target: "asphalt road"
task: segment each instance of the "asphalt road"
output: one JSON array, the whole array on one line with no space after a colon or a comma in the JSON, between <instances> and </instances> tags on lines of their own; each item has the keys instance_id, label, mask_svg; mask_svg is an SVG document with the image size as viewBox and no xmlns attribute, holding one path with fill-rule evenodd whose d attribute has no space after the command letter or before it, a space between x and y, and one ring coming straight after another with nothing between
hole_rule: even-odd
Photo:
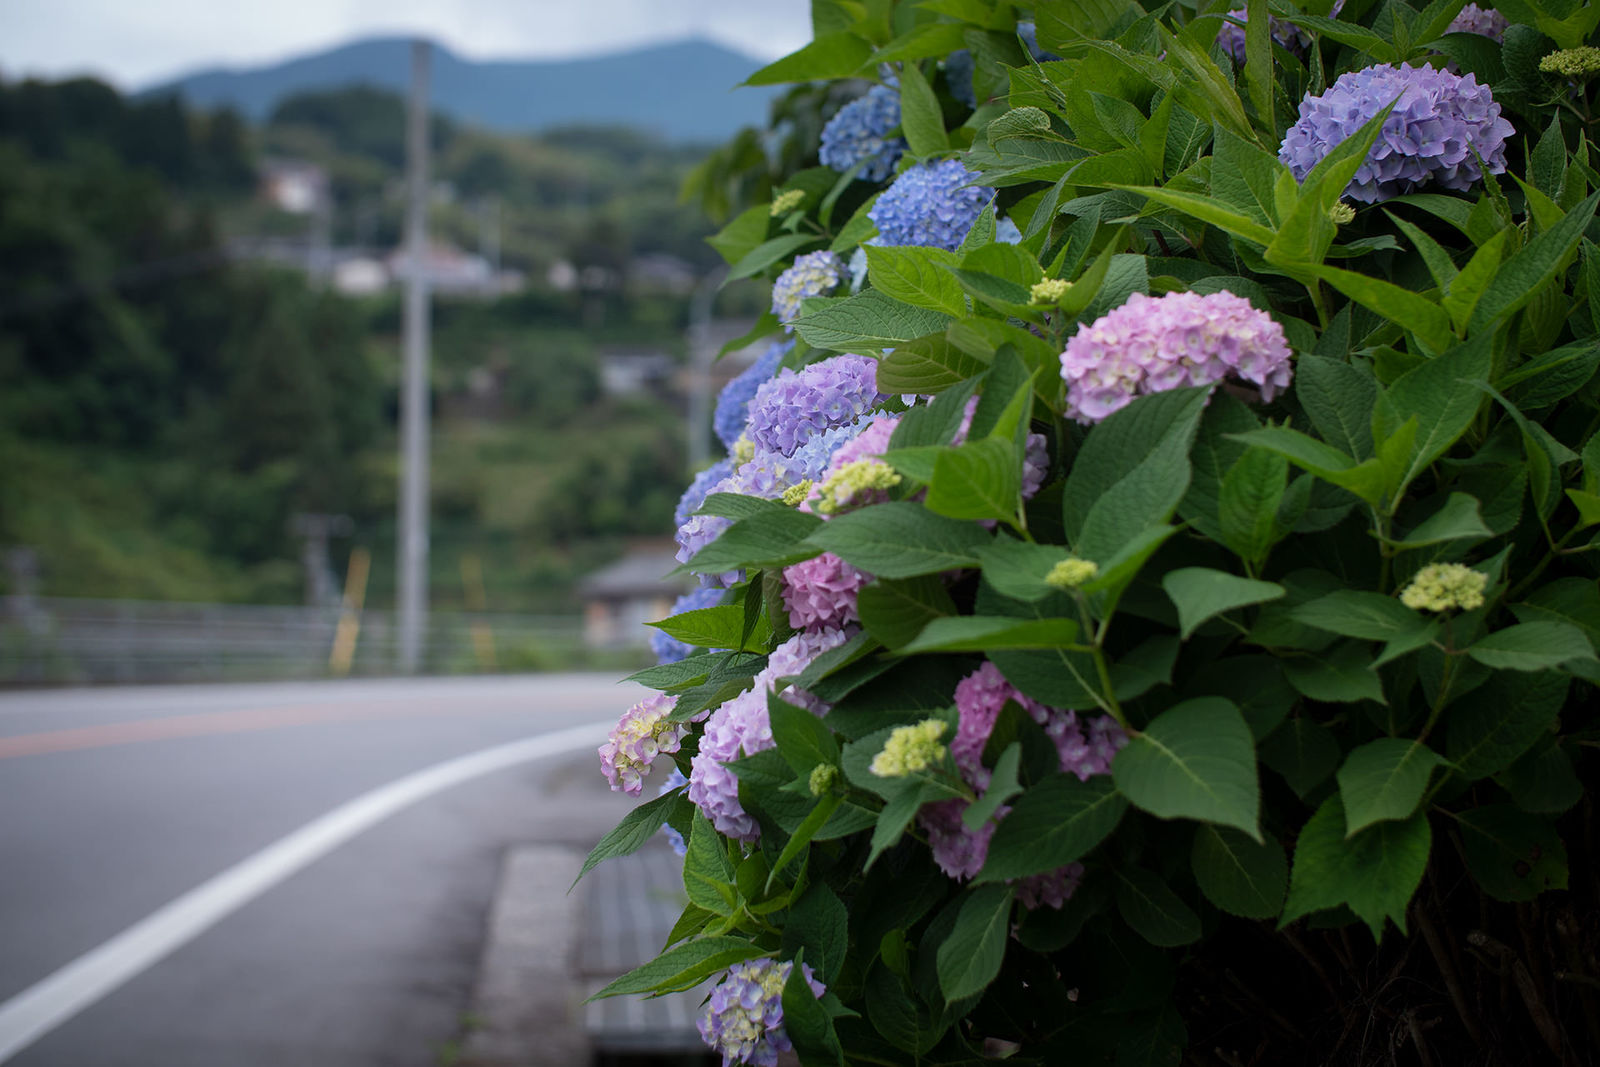
<instances>
[{"instance_id":1,"label":"asphalt road","mask_svg":"<svg viewBox=\"0 0 1600 1067\"><path fill-rule=\"evenodd\" d=\"M530 677L89 690L0 694L0 1018L48 977L180 898L341 806L430 767L496 746L583 725L596 745L636 693L612 676L547 675ZM16 1052L7 1064L72 1067L254 1067L260 1065L437 1067L448 1062L467 1006L501 855L507 846L535 840L589 844L630 806L604 786L587 736L582 749L483 773L416 800L275 884Z\"/></svg>"}]
</instances>

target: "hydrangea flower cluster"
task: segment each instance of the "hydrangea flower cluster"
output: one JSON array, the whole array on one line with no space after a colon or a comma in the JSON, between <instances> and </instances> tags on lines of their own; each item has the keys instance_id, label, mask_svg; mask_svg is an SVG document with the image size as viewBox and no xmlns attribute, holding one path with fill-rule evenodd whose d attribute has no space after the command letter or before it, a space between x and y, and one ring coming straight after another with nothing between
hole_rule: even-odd
<instances>
[{"instance_id":1,"label":"hydrangea flower cluster","mask_svg":"<svg viewBox=\"0 0 1600 1067\"><path fill-rule=\"evenodd\" d=\"M1243 24L1247 21L1248 9L1241 7L1227 12L1228 19L1237 19L1239 24L1226 21L1217 34L1217 44L1230 55L1235 63L1242 66L1246 61L1246 30ZM1304 30L1290 22L1269 16L1269 26L1272 39L1278 45L1297 54L1302 54L1311 43L1311 36Z\"/></svg>"},{"instance_id":2,"label":"hydrangea flower cluster","mask_svg":"<svg viewBox=\"0 0 1600 1067\"><path fill-rule=\"evenodd\" d=\"M990 819L976 830L969 829L961 817L968 803L958 798L924 805L918 812L917 823L926 834L934 861L948 877L957 881L971 879L977 875L986 861L989 845L997 825L997 819ZM1002 806L996 816L1009 812L1009 808Z\"/></svg>"},{"instance_id":3,"label":"hydrangea flower cluster","mask_svg":"<svg viewBox=\"0 0 1600 1067\"><path fill-rule=\"evenodd\" d=\"M879 777L892 778L905 777L928 769L942 760L946 750L939 742L948 727L941 719L931 718L914 724L895 728L869 766L871 773Z\"/></svg>"},{"instance_id":4,"label":"hydrangea flower cluster","mask_svg":"<svg viewBox=\"0 0 1600 1067\"><path fill-rule=\"evenodd\" d=\"M782 991L793 971L794 963L763 958L740 963L730 968L710 995L706 1008L697 1025L702 1038L711 1049L722 1056L723 1067L744 1064L754 1067L776 1067L779 1052L791 1051L793 1046L783 1027ZM815 996L819 998L827 991L808 964L802 964L802 976Z\"/></svg>"},{"instance_id":5,"label":"hydrangea flower cluster","mask_svg":"<svg viewBox=\"0 0 1600 1067\"><path fill-rule=\"evenodd\" d=\"M863 96L844 105L823 127L819 156L821 163L843 174L863 160L868 161L858 173L858 177L871 182L881 182L890 175L906 148L905 139L887 136L902 121L899 94L888 86L874 86Z\"/></svg>"},{"instance_id":6,"label":"hydrangea flower cluster","mask_svg":"<svg viewBox=\"0 0 1600 1067\"><path fill-rule=\"evenodd\" d=\"M1059 911L1076 890L1083 877L1085 869L1081 863L1071 862L1053 871L1017 880L1015 884L1017 898L1029 911L1046 906Z\"/></svg>"},{"instance_id":7,"label":"hydrangea flower cluster","mask_svg":"<svg viewBox=\"0 0 1600 1067\"><path fill-rule=\"evenodd\" d=\"M674 852L680 857L686 856L687 847L682 835L668 823L663 822L661 832ZM675 764L670 774L658 791L657 796L664 796L687 785L688 780Z\"/></svg>"},{"instance_id":8,"label":"hydrangea flower cluster","mask_svg":"<svg viewBox=\"0 0 1600 1067\"><path fill-rule=\"evenodd\" d=\"M860 590L870 581L872 576L852 566L833 553L825 553L783 569L783 598L792 627L801 630L837 629L859 620L857 602Z\"/></svg>"},{"instance_id":9,"label":"hydrangea flower cluster","mask_svg":"<svg viewBox=\"0 0 1600 1067\"><path fill-rule=\"evenodd\" d=\"M786 701L821 715L828 707L811 693L788 686L780 688L780 681L800 674L815 657L847 641L850 632L839 629L798 633L772 652L765 668L754 677L751 689L726 701L709 714L697 753L691 762L688 795L721 834L738 840L755 840L759 835L758 825L739 803L737 776L723 763L770 748L774 745L767 705L768 693L775 692Z\"/></svg>"},{"instance_id":10,"label":"hydrangea flower cluster","mask_svg":"<svg viewBox=\"0 0 1600 1067\"><path fill-rule=\"evenodd\" d=\"M958 159L926 161L903 172L880 196L868 214L880 234L876 243L894 246L929 246L954 251L959 248L976 220L993 196L993 189L972 184L976 178Z\"/></svg>"},{"instance_id":11,"label":"hydrangea flower cluster","mask_svg":"<svg viewBox=\"0 0 1600 1067\"><path fill-rule=\"evenodd\" d=\"M1176 291L1154 299L1136 292L1127 302L1074 333L1061 357L1062 375L1068 384L1067 415L1083 423L1097 422L1128 404L1136 396L1186 386L1205 386L1232 377L1255 384L1268 402L1289 385L1292 375L1290 353L1283 330L1267 313L1254 309L1246 299L1224 291L1207 295Z\"/></svg>"},{"instance_id":12,"label":"hydrangea flower cluster","mask_svg":"<svg viewBox=\"0 0 1600 1067\"><path fill-rule=\"evenodd\" d=\"M716 435L731 452L743 434L748 420L748 405L761 384L772 378L782 360L793 348L793 341L785 339L772 344L748 367L727 383L720 392L714 409L713 426Z\"/></svg>"},{"instance_id":13,"label":"hydrangea flower cluster","mask_svg":"<svg viewBox=\"0 0 1600 1067\"><path fill-rule=\"evenodd\" d=\"M660 664L674 663L683 660L693 651L692 647L662 630L652 628L649 640L651 649ZM668 613L669 617L690 611L700 610L717 605L722 598L722 591L718 588L702 586L678 598Z\"/></svg>"},{"instance_id":14,"label":"hydrangea flower cluster","mask_svg":"<svg viewBox=\"0 0 1600 1067\"><path fill-rule=\"evenodd\" d=\"M792 266L783 271L775 281L772 293L772 310L788 331L792 330L791 323L800 316L802 300L824 295L836 288L846 275L844 263L832 251L822 250L798 256Z\"/></svg>"},{"instance_id":15,"label":"hydrangea flower cluster","mask_svg":"<svg viewBox=\"0 0 1600 1067\"><path fill-rule=\"evenodd\" d=\"M1487 37L1497 42L1502 42L1508 25L1508 19L1492 7L1484 8L1474 3L1467 3L1449 25L1446 32L1453 33L1473 33Z\"/></svg>"},{"instance_id":16,"label":"hydrangea flower cluster","mask_svg":"<svg viewBox=\"0 0 1600 1067\"><path fill-rule=\"evenodd\" d=\"M1473 151L1484 160L1491 175L1505 172L1505 142L1514 131L1488 89L1471 74L1460 75L1439 68L1380 65L1344 74L1321 96L1307 95L1301 104L1298 121L1288 130L1278 155L1300 181L1337 145L1352 135L1394 100L1395 104L1369 154L1355 174L1344 195L1366 203L1375 203L1434 184L1453 190L1467 190L1484 177Z\"/></svg>"},{"instance_id":17,"label":"hydrangea flower cluster","mask_svg":"<svg viewBox=\"0 0 1600 1067\"><path fill-rule=\"evenodd\" d=\"M714 491L721 491L714 488L725 481L733 472L734 466L730 459L725 458L720 460L696 474L690 485L681 496L674 515L676 525L682 526L694 512L702 506L707 496Z\"/></svg>"},{"instance_id":18,"label":"hydrangea flower cluster","mask_svg":"<svg viewBox=\"0 0 1600 1067\"><path fill-rule=\"evenodd\" d=\"M672 721L669 717L677 702L676 696L656 693L649 696L629 708L623 715L605 743L598 748L603 773L610 783L613 791L621 791L631 796L640 795L643 780L658 755L677 753L688 730L688 723Z\"/></svg>"},{"instance_id":19,"label":"hydrangea flower cluster","mask_svg":"<svg viewBox=\"0 0 1600 1067\"><path fill-rule=\"evenodd\" d=\"M1473 610L1483 605L1488 580L1486 575L1459 563L1431 564L1421 569L1400 594L1401 601L1408 608L1438 612L1453 610Z\"/></svg>"},{"instance_id":20,"label":"hydrangea flower cluster","mask_svg":"<svg viewBox=\"0 0 1600 1067\"><path fill-rule=\"evenodd\" d=\"M816 362L797 372L787 368L759 388L750 403L749 435L759 449L789 457L817 433L852 423L884 399L877 389L875 360L863 356L846 354Z\"/></svg>"}]
</instances>

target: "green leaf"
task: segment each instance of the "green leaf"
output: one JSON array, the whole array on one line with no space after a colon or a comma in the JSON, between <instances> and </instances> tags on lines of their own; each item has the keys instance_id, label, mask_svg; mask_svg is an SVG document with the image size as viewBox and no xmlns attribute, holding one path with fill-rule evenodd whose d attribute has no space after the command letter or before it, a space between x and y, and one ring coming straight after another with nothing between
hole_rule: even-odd
<instances>
[{"instance_id":1,"label":"green leaf","mask_svg":"<svg viewBox=\"0 0 1600 1067\"><path fill-rule=\"evenodd\" d=\"M951 387L983 372L986 364L951 344L943 334L936 334L899 345L878 360L877 380L880 391L896 393L942 394ZM928 407L919 407L907 413L902 422L920 411L927 411ZM895 447L913 447L905 442L900 442ZM945 444L947 441L925 442Z\"/></svg>"},{"instance_id":2,"label":"green leaf","mask_svg":"<svg viewBox=\"0 0 1600 1067\"><path fill-rule=\"evenodd\" d=\"M707 496L695 514L716 516L736 520L752 517L758 514L793 510L778 502L729 492L714 492Z\"/></svg>"},{"instance_id":3,"label":"green leaf","mask_svg":"<svg viewBox=\"0 0 1600 1067\"><path fill-rule=\"evenodd\" d=\"M1398 549L1414 549L1434 544L1462 540L1480 540L1495 536L1482 519L1479 502L1475 497L1461 493L1451 493L1442 507L1407 534L1388 542Z\"/></svg>"},{"instance_id":4,"label":"green leaf","mask_svg":"<svg viewBox=\"0 0 1600 1067\"><path fill-rule=\"evenodd\" d=\"M863 627L886 648L897 649L907 644L919 635L928 623L937 618L956 615L956 608L940 578L932 574L904 580L880 579L863 588L858 595L857 608Z\"/></svg>"},{"instance_id":5,"label":"green leaf","mask_svg":"<svg viewBox=\"0 0 1600 1067\"><path fill-rule=\"evenodd\" d=\"M1427 629L1429 621L1400 603L1398 599L1371 592L1342 589L1310 601L1290 610L1290 617L1301 623L1344 636L1380 641L1389 641L1407 634Z\"/></svg>"},{"instance_id":6,"label":"green leaf","mask_svg":"<svg viewBox=\"0 0 1600 1067\"><path fill-rule=\"evenodd\" d=\"M744 649L750 651L765 651L765 638L771 634L753 633L750 645L744 644L744 608L739 605L722 605L687 612L650 624L690 646L717 649Z\"/></svg>"},{"instance_id":7,"label":"green leaf","mask_svg":"<svg viewBox=\"0 0 1600 1067\"><path fill-rule=\"evenodd\" d=\"M1561 674L1549 673L1529 677L1494 674L1485 684L1460 698L1450 706L1446 752L1448 759L1465 779L1476 780L1508 767L1550 730L1565 700L1570 680Z\"/></svg>"},{"instance_id":8,"label":"green leaf","mask_svg":"<svg viewBox=\"0 0 1600 1067\"><path fill-rule=\"evenodd\" d=\"M1301 656L1284 660L1284 670L1290 684L1310 699L1332 703L1368 700L1386 704L1381 678L1373 668L1373 659L1367 650L1358 644L1348 642L1335 646L1332 650L1316 656Z\"/></svg>"},{"instance_id":9,"label":"green leaf","mask_svg":"<svg viewBox=\"0 0 1600 1067\"><path fill-rule=\"evenodd\" d=\"M801 965L795 965L785 983L781 997L785 1031L797 1050L804 1052L808 1063L831 1060L842 1067L845 1062L842 1049L832 1019L807 982Z\"/></svg>"},{"instance_id":10,"label":"green leaf","mask_svg":"<svg viewBox=\"0 0 1600 1067\"><path fill-rule=\"evenodd\" d=\"M1479 302L1498 270L1511 230L1503 228L1476 250L1471 258L1450 283L1444 293L1442 303L1458 332L1465 332Z\"/></svg>"},{"instance_id":11,"label":"green leaf","mask_svg":"<svg viewBox=\"0 0 1600 1067\"><path fill-rule=\"evenodd\" d=\"M1116 902L1119 914L1136 933L1157 946L1170 948L1190 944L1200 938L1202 929L1199 917L1160 877L1141 868L1119 866L1113 870L1118 881Z\"/></svg>"},{"instance_id":12,"label":"green leaf","mask_svg":"<svg viewBox=\"0 0 1600 1067\"><path fill-rule=\"evenodd\" d=\"M955 448L941 450L935 460L930 487L924 503L929 511L955 519L982 519L1015 520L1021 500L1022 454L1013 441L997 437L987 437Z\"/></svg>"},{"instance_id":13,"label":"green leaf","mask_svg":"<svg viewBox=\"0 0 1600 1067\"><path fill-rule=\"evenodd\" d=\"M1414 813L1425 791L1433 770L1444 760L1422 742L1390 737L1374 740L1352 750L1336 774L1346 816L1346 837L1351 836L1370 824L1385 820L1404 820Z\"/></svg>"},{"instance_id":14,"label":"green leaf","mask_svg":"<svg viewBox=\"0 0 1600 1067\"><path fill-rule=\"evenodd\" d=\"M713 574L731 570L786 566L818 554L807 542L808 536L823 527L822 519L789 507L778 510L764 510L736 522L692 557L686 567L698 573Z\"/></svg>"},{"instance_id":15,"label":"green leaf","mask_svg":"<svg viewBox=\"0 0 1600 1067\"><path fill-rule=\"evenodd\" d=\"M1418 430L1408 466L1395 493L1402 492L1412 478L1446 452L1470 426L1483 400L1477 382L1488 379L1492 352L1492 335L1485 333L1417 366L1394 381L1379 399L1374 422L1376 436L1378 421L1388 423L1389 433L1414 416L1418 421Z\"/></svg>"},{"instance_id":16,"label":"green leaf","mask_svg":"<svg viewBox=\"0 0 1600 1067\"><path fill-rule=\"evenodd\" d=\"M1208 568L1190 567L1168 572L1162 579L1162 586L1178 611L1181 637L1185 640L1205 621L1230 610L1283 597L1287 591L1279 584L1244 578Z\"/></svg>"},{"instance_id":17,"label":"green leaf","mask_svg":"<svg viewBox=\"0 0 1600 1067\"><path fill-rule=\"evenodd\" d=\"M674 991L691 988L706 977L742 961L768 955L769 951L740 938L722 936L700 938L674 947L610 983L591 997L591 1001L619 995Z\"/></svg>"},{"instance_id":18,"label":"green leaf","mask_svg":"<svg viewBox=\"0 0 1600 1067\"><path fill-rule=\"evenodd\" d=\"M590 851L573 885L598 864L608 859L633 854L659 833L671 810L681 803L687 803L679 789L643 803L633 809Z\"/></svg>"},{"instance_id":19,"label":"green leaf","mask_svg":"<svg viewBox=\"0 0 1600 1067\"><path fill-rule=\"evenodd\" d=\"M936 516L915 502L889 502L846 513L820 525L808 538L808 543L820 550L832 552L858 568L879 577L906 578L977 566L979 550L990 542L992 536L977 524Z\"/></svg>"},{"instance_id":20,"label":"green leaf","mask_svg":"<svg viewBox=\"0 0 1600 1067\"><path fill-rule=\"evenodd\" d=\"M788 839L769 873L766 886L769 892L778 874L806 850L816 834L820 831L843 801L843 797L839 795L829 795L821 798L810 813Z\"/></svg>"},{"instance_id":21,"label":"green leaf","mask_svg":"<svg viewBox=\"0 0 1600 1067\"><path fill-rule=\"evenodd\" d=\"M1489 805L1463 811L1458 817L1467 865L1474 878L1488 895L1499 900L1515 902L1532 901L1544 891L1568 888L1567 853L1563 842L1547 821L1508 805Z\"/></svg>"},{"instance_id":22,"label":"green leaf","mask_svg":"<svg viewBox=\"0 0 1600 1067\"><path fill-rule=\"evenodd\" d=\"M1375 277L1325 265L1304 264L1294 268L1328 283L1357 303L1385 317L1401 323L1421 337L1428 346L1441 351L1449 345L1453 337L1448 316L1438 304L1412 291Z\"/></svg>"},{"instance_id":23,"label":"green leaf","mask_svg":"<svg viewBox=\"0 0 1600 1067\"><path fill-rule=\"evenodd\" d=\"M1593 646L1582 630L1565 623L1540 621L1517 624L1491 633L1468 648L1467 655L1491 668L1523 671L1538 671L1555 668L1571 660L1595 660Z\"/></svg>"},{"instance_id":24,"label":"green leaf","mask_svg":"<svg viewBox=\"0 0 1600 1067\"><path fill-rule=\"evenodd\" d=\"M1521 308L1569 262L1600 202L1600 192L1595 192L1585 199L1555 225L1541 233L1501 266L1473 312L1469 328L1472 334L1486 333L1495 322Z\"/></svg>"},{"instance_id":25,"label":"green leaf","mask_svg":"<svg viewBox=\"0 0 1600 1067\"><path fill-rule=\"evenodd\" d=\"M946 151L951 145L945 129L940 105L936 95L915 63L904 63L899 71L902 130L913 153L922 158Z\"/></svg>"},{"instance_id":26,"label":"green leaf","mask_svg":"<svg viewBox=\"0 0 1600 1067\"><path fill-rule=\"evenodd\" d=\"M868 245L865 249L869 266L868 275L874 288L893 298L914 306L931 309L959 317L966 313L966 304L960 287L946 268L957 263L955 255L941 248Z\"/></svg>"},{"instance_id":27,"label":"green leaf","mask_svg":"<svg viewBox=\"0 0 1600 1067\"><path fill-rule=\"evenodd\" d=\"M1266 0L1248 0L1245 32L1247 61L1244 72L1251 104L1255 111L1258 124L1270 134L1277 130L1274 115L1274 95L1275 85L1273 74L1275 67L1272 57L1273 44Z\"/></svg>"},{"instance_id":28,"label":"green leaf","mask_svg":"<svg viewBox=\"0 0 1600 1067\"><path fill-rule=\"evenodd\" d=\"M1113 776L1118 789L1136 806L1161 818L1185 818L1237 827L1256 840L1262 840L1258 829L1260 797L1251 731L1235 705L1223 698L1203 697L1181 703L1157 716L1143 732L1137 733L1113 760Z\"/></svg>"},{"instance_id":29,"label":"green leaf","mask_svg":"<svg viewBox=\"0 0 1600 1067\"><path fill-rule=\"evenodd\" d=\"M979 558L985 581L998 592L1010 598L1027 602L1035 602L1058 591L1044 580L1055 565L1070 558L1071 553L1061 546L1018 541L1008 537L998 537L981 550Z\"/></svg>"},{"instance_id":30,"label":"green leaf","mask_svg":"<svg viewBox=\"0 0 1600 1067\"><path fill-rule=\"evenodd\" d=\"M1280 774L1301 799L1306 799L1336 770L1342 754L1338 742L1326 727L1310 719L1297 717L1291 719L1259 745L1261 761Z\"/></svg>"},{"instance_id":31,"label":"green leaf","mask_svg":"<svg viewBox=\"0 0 1600 1067\"><path fill-rule=\"evenodd\" d=\"M778 750L799 778L806 778L818 764L836 765L840 757L840 750L832 733L814 713L788 703L770 692L767 701L772 735Z\"/></svg>"},{"instance_id":32,"label":"green leaf","mask_svg":"<svg viewBox=\"0 0 1600 1067\"><path fill-rule=\"evenodd\" d=\"M1258 565L1265 560L1273 545L1288 531L1280 529L1277 521L1288 478L1288 461L1283 457L1264 449L1251 449L1238 459L1223 478L1219 496L1218 522L1224 544L1249 564Z\"/></svg>"},{"instance_id":33,"label":"green leaf","mask_svg":"<svg viewBox=\"0 0 1600 1067\"><path fill-rule=\"evenodd\" d=\"M688 839L683 876L686 893L691 903L713 913L726 916L734 914L735 896L733 887L734 869L728 857L724 840L712 827L706 817L697 810L694 814Z\"/></svg>"},{"instance_id":34,"label":"green leaf","mask_svg":"<svg viewBox=\"0 0 1600 1067\"><path fill-rule=\"evenodd\" d=\"M1187 456L1206 402L1206 389L1178 389L1138 398L1091 429L1074 461L1063 492L1063 518L1068 536L1080 556L1098 563L1106 562L1150 526L1164 526L1187 491L1191 471Z\"/></svg>"},{"instance_id":35,"label":"green leaf","mask_svg":"<svg viewBox=\"0 0 1600 1067\"><path fill-rule=\"evenodd\" d=\"M1157 204L1174 209L1224 231L1264 247L1271 244L1275 232L1267 226L1213 198L1174 189L1119 184L1111 187L1141 195Z\"/></svg>"},{"instance_id":36,"label":"green leaf","mask_svg":"<svg viewBox=\"0 0 1600 1067\"><path fill-rule=\"evenodd\" d=\"M1276 917L1283 905L1288 883L1288 861L1281 845L1270 837L1259 843L1232 829L1203 825L1197 828L1191 852L1191 865L1200 889L1212 903L1228 913L1248 918L1264 919Z\"/></svg>"},{"instance_id":37,"label":"green leaf","mask_svg":"<svg viewBox=\"0 0 1600 1067\"><path fill-rule=\"evenodd\" d=\"M928 624L917 638L898 650L905 655L933 652L983 652L1006 649L1054 649L1074 645L1078 636L1078 625L1075 620L1062 618L1038 619L980 616L957 616L935 619Z\"/></svg>"},{"instance_id":38,"label":"green leaf","mask_svg":"<svg viewBox=\"0 0 1600 1067\"><path fill-rule=\"evenodd\" d=\"M848 950L849 912L833 890L822 882L813 882L789 907L783 927L783 955L792 956L804 950L805 957L825 984L831 984L843 968Z\"/></svg>"},{"instance_id":39,"label":"green leaf","mask_svg":"<svg viewBox=\"0 0 1600 1067\"><path fill-rule=\"evenodd\" d=\"M762 271L781 260L786 259L805 246L815 243L819 238L813 234L784 234L765 241L751 250L730 266L727 277L729 281L749 277Z\"/></svg>"},{"instance_id":40,"label":"green leaf","mask_svg":"<svg viewBox=\"0 0 1600 1067\"><path fill-rule=\"evenodd\" d=\"M952 318L942 312L916 307L894 299L874 288L851 296L837 299L817 298L807 306L815 308L796 320L795 329L799 336L813 347L842 352L873 351L894 346L943 330Z\"/></svg>"},{"instance_id":41,"label":"green leaf","mask_svg":"<svg viewBox=\"0 0 1600 1067\"><path fill-rule=\"evenodd\" d=\"M952 932L938 947L936 959L939 987L946 1001L953 1002L981 993L997 976L1005 954L1012 900L1011 889L1002 885L983 885L970 890L963 902Z\"/></svg>"},{"instance_id":42,"label":"green leaf","mask_svg":"<svg viewBox=\"0 0 1600 1067\"><path fill-rule=\"evenodd\" d=\"M990 783L981 797L966 807L962 814L962 820L967 829L977 833L993 816L998 808L1022 790L1018 780L1018 770L1022 749L1020 742L1011 742L995 762Z\"/></svg>"},{"instance_id":43,"label":"green leaf","mask_svg":"<svg viewBox=\"0 0 1600 1067\"><path fill-rule=\"evenodd\" d=\"M1127 807L1127 800L1115 790L1109 777L1100 774L1082 782L1071 774L1058 774L1048 778L1024 792L994 832L985 864L976 879L978 883L1009 880L1044 873L1081 859L1113 832Z\"/></svg>"},{"instance_id":44,"label":"green leaf","mask_svg":"<svg viewBox=\"0 0 1600 1067\"><path fill-rule=\"evenodd\" d=\"M1518 808L1524 811L1554 815L1565 812L1577 805L1584 795L1584 788L1573 767L1573 762L1554 737L1550 736L1535 745L1533 749L1496 776L1497 783L1507 790Z\"/></svg>"},{"instance_id":45,"label":"green leaf","mask_svg":"<svg viewBox=\"0 0 1600 1067\"><path fill-rule=\"evenodd\" d=\"M1380 822L1347 839L1345 811L1337 792L1325 800L1300 832L1295 851L1289 891L1280 926L1312 912L1347 906L1371 928L1375 940L1381 940L1386 919L1392 919L1403 935L1406 931L1406 908L1424 873L1432 843L1430 826L1424 813L1400 822Z\"/></svg>"},{"instance_id":46,"label":"green leaf","mask_svg":"<svg viewBox=\"0 0 1600 1067\"><path fill-rule=\"evenodd\" d=\"M1348 363L1310 354L1302 354L1296 362L1296 394L1317 430L1330 444L1359 461L1372 457L1371 413L1376 402L1379 387L1370 373Z\"/></svg>"},{"instance_id":47,"label":"green leaf","mask_svg":"<svg viewBox=\"0 0 1600 1067\"><path fill-rule=\"evenodd\" d=\"M804 47L758 70L746 79L744 85L757 86L852 77L872 55L872 44L853 33L838 31L818 35Z\"/></svg>"},{"instance_id":48,"label":"green leaf","mask_svg":"<svg viewBox=\"0 0 1600 1067\"><path fill-rule=\"evenodd\" d=\"M1358 465L1354 459L1334 447L1300 432L1286 427L1267 427L1244 433L1227 435L1234 440L1282 455L1292 463L1331 484L1345 488L1371 503L1381 500L1384 490L1384 477L1377 461L1370 459Z\"/></svg>"}]
</instances>

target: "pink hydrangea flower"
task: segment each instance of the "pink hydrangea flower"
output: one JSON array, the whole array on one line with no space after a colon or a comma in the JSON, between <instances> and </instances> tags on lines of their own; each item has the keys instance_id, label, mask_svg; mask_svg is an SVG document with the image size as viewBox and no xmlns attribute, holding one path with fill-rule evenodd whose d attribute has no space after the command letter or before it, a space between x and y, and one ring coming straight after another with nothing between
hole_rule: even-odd
<instances>
[{"instance_id":1,"label":"pink hydrangea flower","mask_svg":"<svg viewBox=\"0 0 1600 1067\"><path fill-rule=\"evenodd\" d=\"M629 708L611 732L606 743L599 747L602 770L614 790L637 796L641 793L643 781L658 755L675 753L680 750L682 737L688 732L688 723L669 720L678 698L667 694L652 694Z\"/></svg>"},{"instance_id":2,"label":"pink hydrangea flower","mask_svg":"<svg viewBox=\"0 0 1600 1067\"><path fill-rule=\"evenodd\" d=\"M840 628L859 620L857 602L859 591L872 579L870 575L852 566L833 553L824 554L788 567L783 570L783 598L791 624L795 629L811 631Z\"/></svg>"}]
</instances>

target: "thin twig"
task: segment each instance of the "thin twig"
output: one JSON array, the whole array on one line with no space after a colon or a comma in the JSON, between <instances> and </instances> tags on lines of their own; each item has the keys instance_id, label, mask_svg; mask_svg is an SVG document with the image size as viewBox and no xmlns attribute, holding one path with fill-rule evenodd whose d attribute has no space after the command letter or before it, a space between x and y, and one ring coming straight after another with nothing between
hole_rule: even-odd
<instances>
[{"instance_id":1,"label":"thin twig","mask_svg":"<svg viewBox=\"0 0 1600 1067\"><path fill-rule=\"evenodd\" d=\"M1483 1035L1466 1000L1457 971L1431 919L1423 908L1418 908L1416 914L1418 925L1439 970L1452 1003L1467 1033L1474 1043L1479 1045L1483 1044Z\"/></svg>"}]
</instances>

